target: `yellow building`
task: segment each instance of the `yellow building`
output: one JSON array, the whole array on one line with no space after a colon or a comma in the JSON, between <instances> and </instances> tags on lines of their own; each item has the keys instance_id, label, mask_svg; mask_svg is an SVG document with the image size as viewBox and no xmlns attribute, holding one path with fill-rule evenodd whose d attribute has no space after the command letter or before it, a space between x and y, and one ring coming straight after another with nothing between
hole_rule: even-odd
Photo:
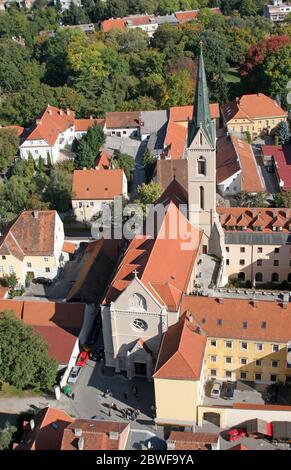
<instances>
[{"instance_id":1,"label":"yellow building","mask_svg":"<svg viewBox=\"0 0 291 470\"><path fill-rule=\"evenodd\" d=\"M287 365L287 346L291 338L291 303L283 304L270 301L260 301L256 302L236 298L220 299L206 297L184 296L181 309L184 313L176 324L169 328L165 334L162 342L154 376L156 404L156 424L176 426L188 426L197 422L201 423L201 414L198 410L204 406L207 412L216 411L215 404L205 403L205 394L206 384L215 379L220 382L229 381L246 381L265 386L276 382L291 383L291 365ZM232 402L225 402L223 407L236 408Z\"/></svg>"},{"instance_id":2,"label":"yellow building","mask_svg":"<svg viewBox=\"0 0 291 470\"><path fill-rule=\"evenodd\" d=\"M228 103L222 107L222 113L225 125L226 125L228 132L237 133L249 133L254 138L259 136L263 133L268 134L282 121L287 121L287 113L271 98L261 93L257 94L244 95L240 98Z\"/></svg>"},{"instance_id":3,"label":"yellow building","mask_svg":"<svg viewBox=\"0 0 291 470\"><path fill-rule=\"evenodd\" d=\"M62 259L62 250L64 243L64 235L63 224L57 212L49 211L24 211L5 229L0 241L0 277L15 273L20 285L25 285L26 277L32 278L41 276L52 279L56 276Z\"/></svg>"}]
</instances>

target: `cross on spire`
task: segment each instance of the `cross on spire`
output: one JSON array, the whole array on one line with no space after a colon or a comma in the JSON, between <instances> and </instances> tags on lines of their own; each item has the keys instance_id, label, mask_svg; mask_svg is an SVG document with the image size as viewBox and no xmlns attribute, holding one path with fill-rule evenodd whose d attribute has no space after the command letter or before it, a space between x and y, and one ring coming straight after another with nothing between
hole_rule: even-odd
<instances>
[{"instance_id":1,"label":"cross on spire","mask_svg":"<svg viewBox=\"0 0 291 470\"><path fill-rule=\"evenodd\" d=\"M133 273L136 279L138 276L139 272L135 269L133 272Z\"/></svg>"}]
</instances>

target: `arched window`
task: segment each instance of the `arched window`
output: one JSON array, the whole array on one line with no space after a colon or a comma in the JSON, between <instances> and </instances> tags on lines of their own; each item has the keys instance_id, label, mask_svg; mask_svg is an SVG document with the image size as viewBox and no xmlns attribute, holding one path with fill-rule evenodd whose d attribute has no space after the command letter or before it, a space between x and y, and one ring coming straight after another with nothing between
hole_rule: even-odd
<instances>
[{"instance_id":1,"label":"arched window","mask_svg":"<svg viewBox=\"0 0 291 470\"><path fill-rule=\"evenodd\" d=\"M204 189L201 185L200 190L200 209L204 210Z\"/></svg>"},{"instance_id":2,"label":"arched window","mask_svg":"<svg viewBox=\"0 0 291 470\"><path fill-rule=\"evenodd\" d=\"M245 281L245 274L244 272L240 272L238 275L238 281L243 282Z\"/></svg>"},{"instance_id":3,"label":"arched window","mask_svg":"<svg viewBox=\"0 0 291 470\"><path fill-rule=\"evenodd\" d=\"M288 276L288 283L291 283L291 273L289 273Z\"/></svg>"},{"instance_id":4,"label":"arched window","mask_svg":"<svg viewBox=\"0 0 291 470\"><path fill-rule=\"evenodd\" d=\"M277 273L273 273L272 276L272 282L279 282L279 274Z\"/></svg>"},{"instance_id":5,"label":"arched window","mask_svg":"<svg viewBox=\"0 0 291 470\"><path fill-rule=\"evenodd\" d=\"M258 282L262 282L263 280L263 274L261 272L257 272L255 276L255 280Z\"/></svg>"},{"instance_id":6,"label":"arched window","mask_svg":"<svg viewBox=\"0 0 291 470\"><path fill-rule=\"evenodd\" d=\"M197 161L198 166L197 171L198 171L198 175L201 175L206 176L206 160L201 155Z\"/></svg>"}]
</instances>

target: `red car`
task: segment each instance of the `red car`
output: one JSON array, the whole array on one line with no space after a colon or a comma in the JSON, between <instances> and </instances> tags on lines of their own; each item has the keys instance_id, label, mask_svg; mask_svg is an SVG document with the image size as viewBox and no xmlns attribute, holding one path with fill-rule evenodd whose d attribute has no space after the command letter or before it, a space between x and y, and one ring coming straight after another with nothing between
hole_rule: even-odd
<instances>
[{"instance_id":1,"label":"red car","mask_svg":"<svg viewBox=\"0 0 291 470\"><path fill-rule=\"evenodd\" d=\"M83 350L80 354L76 363L76 366L80 366L81 367L85 366L85 365L89 358L88 352L84 351Z\"/></svg>"},{"instance_id":2,"label":"red car","mask_svg":"<svg viewBox=\"0 0 291 470\"><path fill-rule=\"evenodd\" d=\"M247 436L247 434L245 430L240 428L235 428L230 430L226 433L226 435L228 440L232 442Z\"/></svg>"}]
</instances>

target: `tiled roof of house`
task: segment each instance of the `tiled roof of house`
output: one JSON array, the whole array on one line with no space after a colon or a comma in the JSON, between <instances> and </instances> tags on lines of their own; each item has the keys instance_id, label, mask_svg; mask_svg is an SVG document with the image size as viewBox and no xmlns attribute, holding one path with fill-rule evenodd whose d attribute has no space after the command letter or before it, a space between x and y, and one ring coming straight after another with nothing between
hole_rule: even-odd
<instances>
[{"instance_id":1,"label":"tiled roof of house","mask_svg":"<svg viewBox=\"0 0 291 470\"><path fill-rule=\"evenodd\" d=\"M107 129L130 128L136 128L140 127L141 122L140 113L139 111L131 111L127 112L110 112L106 113L106 118L105 120Z\"/></svg>"},{"instance_id":2,"label":"tiled roof of house","mask_svg":"<svg viewBox=\"0 0 291 470\"><path fill-rule=\"evenodd\" d=\"M279 228L279 231L283 233L289 233L289 228L291 225L291 209L263 208L227 207L223 208L218 207L217 212L220 218L221 223L224 230L234 232L237 228L242 226L242 223L245 223L243 232L252 233L254 227L260 227L259 233L273 233L275 228ZM243 215L243 222L241 221Z\"/></svg>"},{"instance_id":3,"label":"tiled roof of house","mask_svg":"<svg viewBox=\"0 0 291 470\"><path fill-rule=\"evenodd\" d=\"M251 145L247 142L237 138L233 135L230 135L230 139L240 162L241 170L241 190L249 192L264 192L266 188L263 183L262 177L260 175L252 149Z\"/></svg>"},{"instance_id":4,"label":"tiled roof of house","mask_svg":"<svg viewBox=\"0 0 291 470\"><path fill-rule=\"evenodd\" d=\"M50 356L55 358L61 364L66 364L69 360L71 356L73 348L83 324L85 309L85 304L71 304L41 301L24 301L11 299L5 300L0 300L0 312L11 311L27 325L32 326L33 330L41 335L48 344Z\"/></svg>"},{"instance_id":5,"label":"tiled roof of house","mask_svg":"<svg viewBox=\"0 0 291 470\"><path fill-rule=\"evenodd\" d=\"M281 188L285 191L291 191L291 145L280 145L276 146L266 145L262 145L262 152L264 156L273 156L276 168L276 171L279 178L279 183Z\"/></svg>"},{"instance_id":6,"label":"tiled roof of house","mask_svg":"<svg viewBox=\"0 0 291 470\"><path fill-rule=\"evenodd\" d=\"M210 450L212 444L217 444L219 438L219 434L210 433L194 432L189 432L171 431L171 432L167 440L168 444L171 443L171 450Z\"/></svg>"},{"instance_id":7,"label":"tiled roof of house","mask_svg":"<svg viewBox=\"0 0 291 470\"><path fill-rule=\"evenodd\" d=\"M95 165L95 169L109 169L110 167L110 161L111 157L109 153L109 152L104 149L102 149L96 159L95 162L94 167Z\"/></svg>"},{"instance_id":8,"label":"tiled roof of house","mask_svg":"<svg viewBox=\"0 0 291 470\"><path fill-rule=\"evenodd\" d=\"M188 189L188 163L186 159L175 160L169 159L164 160L158 160L156 164L156 173L157 181L159 182L163 189L166 189L173 180L175 178L178 183L187 191Z\"/></svg>"},{"instance_id":9,"label":"tiled roof of house","mask_svg":"<svg viewBox=\"0 0 291 470\"><path fill-rule=\"evenodd\" d=\"M154 378L161 379L199 380L203 361L206 342L207 338L203 331L195 322L190 320L190 316L184 314L177 323L169 327L162 340L155 371Z\"/></svg>"},{"instance_id":10,"label":"tiled roof of house","mask_svg":"<svg viewBox=\"0 0 291 470\"><path fill-rule=\"evenodd\" d=\"M64 110L48 105L46 107L39 116L34 125L32 129L26 137L26 141L35 140L43 140L53 147L60 133L65 132L69 127L74 125L74 112L70 110Z\"/></svg>"},{"instance_id":11,"label":"tiled roof of house","mask_svg":"<svg viewBox=\"0 0 291 470\"><path fill-rule=\"evenodd\" d=\"M53 255L55 246L55 227L57 212L53 210L45 210L43 211L24 211L10 224L8 226L0 238L0 255L8 255L10 254L23 261L24 256L32 256Z\"/></svg>"},{"instance_id":12,"label":"tiled roof of house","mask_svg":"<svg viewBox=\"0 0 291 470\"><path fill-rule=\"evenodd\" d=\"M76 246L75 243L69 242L64 242L62 249L63 252L71 254L74 254L76 250Z\"/></svg>"},{"instance_id":13,"label":"tiled roof of house","mask_svg":"<svg viewBox=\"0 0 291 470\"><path fill-rule=\"evenodd\" d=\"M182 313L186 311L192 314L195 320L200 326L208 337L236 339L268 341L280 342L284 343L289 341L291 336L291 322L289 321L291 313L291 304L288 303L285 309L281 303L267 301L258 301L254 303L250 300L224 298L222 303L215 298L195 296L184 296L181 309ZM243 324L247 321L247 327Z\"/></svg>"},{"instance_id":14,"label":"tiled roof of house","mask_svg":"<svg viewBox=\"0 0 291 470\"><path fill-rule=\"evenodd\" d=\"M127 423L120 422L100 421L88 419L75 419L64 431L61 446L61 450L78 450L80 443L80 439L82 442L82 450L118 450L124 449L126 442L126 435L121 440L121 434L125 435L129 428L129 424Z\"/></svg>"},{"instance_id":15,"label":"tiled roof of house","mask_svg":"<svg viewBox=\"0 0 291 470\"><path fill-rule=\"evenodd\" d=\"M178 106L174 107L170 107L169 112L169 118L171 121L180 122L186 122L192 119L193 113L193 106ZM210 105L210 111L212 119L219 119L220 115L219 103L213 103L211 104Z\"/></svg>"},{"instance_id":16,"label":"tiled roof of house","mask_svg":"<svg viewBox=\"0 0 291 470\"><path fill-rule=\"evenodd\" d=\"M222 110L226 123L233 119L238 119L245 118L251 120L259 118L286 117L287 113L280 107L276 101L262 93L257 94L252 94L244 95L239 99L230 102L222 106Z\"/></svg>"},{"instance_id":17,"label":"tiled roof of house","mask_svg":"<svg viewBox=\"0 0 291 470\"><path fill-rule=\"evenodd\" d=\"M6 298L7 295L9 291L9 288L8 287L4 287L0 285L0 299L2 299Z\"/></svg>"},{"instance_id":18,"label":"tiled roof of house","mask_svg":"<svg viewBox=\"0 0 291 470\"><path fill-rule=\"evenodd\" d=\"M106 33L113 29L124 29L125 27L125 18L113 18L105 20L101 23L101 28L104 33Z\"/></svg>"},{"instance_id":19,"label":"tiled roof of house","mask_svg":"<svg viewBox=\"0 0 291 470\"><path fill-rule=\"evenodd\" d=\"M60 450L64 430L73 420L65 411L48 406L40 411L34 418L35 426L34 430L30 430L30 423L25 423L25 431L20 443L14 446L14 450Z\"/></svg>"},{"instance_id":20,"label":"tiled roof of house","mask_svg":"<svg viewBox=\"0 0 291 470\"><path fill-rule=\"evenodd\" d=\"M176 159L181 159L183 158L186 146L188 131L187 127L182 124L177 123L173 121L169 121L168 124L165 138L164 142L164 146L166 146L166 152L167 158Z\"/></svg>"},{"instance_id":21,"label":"tiled roof of house","mask_svg":"<svg viewBox=\"0 0 291 470\"><path fill-rule=\"evenodd\" d=\"M195 20L198 16L200 10L198 9L194 10L182 11L179 11L174 13L179 22L182 23L189 21ZM218 8L212 8L210 9L212 13L217 13L217 14L221 13L220 9Z\"/></svg>"},{"instance_id":22,"label":"tiled roof of house","mask_svg":"<svg viewBox=\"0 0 291 470\"><path fill-rule=\"evenodd\" d=\"M141 16L136 15L132 15L125 18L125 24L129 26L139 26L146 25L152 23L156 23L156 20L154 15L139 15Z\"/></svg>"},{"instance_id":23,"label":"tiled roof of house","mask_svg":"<svg viewBox=\"0 0 291 470\"><path fill-rule=\"evenodd\" d=\"M134 271L137 270L139 279L157 300L161 304L177 310L183 293L187 288L189 280L198 251L201 239L201 232L193 228L177 206L177 200L181 198L185 191L178 191L179 186L177 182L172 187L172 195L167 192L158 200L166 205L163 217L154 231L154 238L148 235L136 236L130 243L121 261L103 302L107 304L117 299L121 293L131 282L135 277ZM177 229L177 221L179 222L178 237L171 236L171 231ZM151 212L148 217L148 227L153 222L154 216ZM190 247L189 239L193 240Z\"/></svg>"},{"instance_id":24,"label":"tiled roof of house","mask_svg":"<svg viewBox=\"0 0 291 470\"><path fill-rule=\"evenodd\" d=\"M75 170L73 174L72 191L73 195L72 199L74 200L78 199L85 200L112 200L114 197L123 195L123 177L124 173L122 169L102 170L89 169L91 170Z\"/></svg>"},{"instance_id":25,"label":"tiled roof of house","mask_svg":"<svg viewBox=\"0 0 291 470\"><path fill-rule=\"evenodd\" d=\"M103 119L95 119L92 117L88 118L90 119L75 119L74 121L75 127L75 131L78 132L84 132L86 131L95 124L103 127L105 122L105 120Z\"/></svg>"},{"instance_id":26,"label":"tiled roof of house","mask_svg":"<svg viewBox=\"0 0 291 470\"><path fill-rule=\"evenodd\" d=\"M228 136L224 136L217 140L216 147L217 150L216 155L216 179L218 185L234 175L241 170L240 164L234 147L231 140Z\"/></svg>"}]
</instances>

